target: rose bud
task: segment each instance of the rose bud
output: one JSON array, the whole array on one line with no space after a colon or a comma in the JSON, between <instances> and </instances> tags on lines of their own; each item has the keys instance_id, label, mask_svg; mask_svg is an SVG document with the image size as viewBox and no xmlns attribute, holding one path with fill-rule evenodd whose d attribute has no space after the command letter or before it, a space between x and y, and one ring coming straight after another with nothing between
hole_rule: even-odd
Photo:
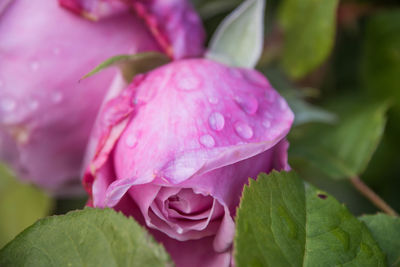
<instances>
[{"instance_id":1,"label":"rose bud","mask_svg":"<svg viewBox=\"0 0 400 267\"><path fill-rule=\"evenodd\" d=\"M56 193L68 194L69 189L80 188L79 180L83 157L87 142L99 108L115 74L115 70L105 70L101 74L79 81L83 76L104 60L114 55L150 51L168 52L171 57L176 58L196 56L202 53L202 42L204 35L200 20L189 5L185 1L181 1L183 8L177 19L174 13L152 15L151 11L139 17L133 8L120 3L116 8L112 5L106 17L95 22L82 18L90 13L81 12L79 16L56 1L15 0L2 3L0 9L0 159L10 164L15 170L18 176ZM179 33L170 37L168 32L153 30L164 17L168 15ZM151 17L152 26L144 20ZM160 44L158 35L162 36L164 43ZM188 39L197 41L189 44ZM89 1L93 4L97 1Z\"/></svg>"},{"instance_id":2,"label":"rose bud","mask_svg":"<svg viewBox=\"0 0 400 267\"><path fill-rule=\"evenodd\" d=\"M249 177L255 178L261 172L269 172L273 169L288 170L287 157L288 144L285 138L292 124L294 116L284 99L271 87L266 78L255 70L229 67L206 59L189 59L174 62L137 77L130 86L105 104L97 121L92 138L94 144L88 152L91 160L84 177L84 185L91 197L89 205L96 207L112 207L134 217L148 226L171 254L177 266L227 266L231 260L231 250L234 231L235 210L238 205L242 190Z\"/></svg>"}]
</instances>

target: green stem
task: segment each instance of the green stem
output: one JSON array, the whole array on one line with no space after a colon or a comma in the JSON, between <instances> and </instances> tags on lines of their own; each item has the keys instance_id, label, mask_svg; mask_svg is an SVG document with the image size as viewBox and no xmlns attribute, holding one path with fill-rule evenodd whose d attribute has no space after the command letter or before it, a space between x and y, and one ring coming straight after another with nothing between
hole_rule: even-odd
<instances>
[{"instance_id":1,"label":"green stem","mask_svg":"<svg viewBox=\"0 0 400 267\"><path fill-rule=\"evenodd\" d=\"M357 176L350 179L351 182L356 189L368 199L377 207L389 215L394 216L399 216L397 212L392 208L379 196L373 191Z\"/></svg>"}]
</instances>

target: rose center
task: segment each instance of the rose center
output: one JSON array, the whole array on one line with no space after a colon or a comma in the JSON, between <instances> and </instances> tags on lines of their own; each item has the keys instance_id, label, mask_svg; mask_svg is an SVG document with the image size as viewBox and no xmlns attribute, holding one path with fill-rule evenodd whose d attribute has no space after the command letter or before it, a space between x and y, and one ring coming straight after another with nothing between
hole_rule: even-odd
<instances>
[{"instance_id":1,"label":"rose center","mask_svg":"<svg viewBox=\"0 0 400 267\"><path fill-rule=\"evenodd\" d=\"M174 188L164 187L161 188L149 209L149 216L151 219L151 224L155 226L166 234L179 240L197 239L206 236L215 234L219 226L224 210L217 200L208 195L203 195L195 192L189 188Z\"/></svg>"},{"instance_id":2,"label":"rose center","mask_svg":"<svg viewBox=\"0 0 400 267\"><path fill-rule=\"evenodd\" d=\"M168 218L175 213L171 211L174 211L179 214L184 215L197 215L205 212L211 209L213 202L213 198L210 196L206 196L199 194L194 193L191 189L183 189L176 194L171 196L165 201L164 205L168 212Z\"/></svg>"}]
</instances>

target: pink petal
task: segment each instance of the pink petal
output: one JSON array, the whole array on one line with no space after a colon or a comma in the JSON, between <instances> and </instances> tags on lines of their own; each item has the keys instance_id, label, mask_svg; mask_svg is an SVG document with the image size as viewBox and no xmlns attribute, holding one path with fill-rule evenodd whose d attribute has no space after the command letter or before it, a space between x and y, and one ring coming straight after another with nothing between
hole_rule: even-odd
<instances>
[{"instance_id":1,"label":"pink petal","mask_svg":"<svg viewBox=\"0 0 400 267\"><path fill-rule=\"evenodd\" d=\"M142 103L134 117L122 135L116 146L114 161L115 168L118 179L130 178L132 173L146 182L152 182L155 176L160 178L167 183L176 184L181 183L192 177L250 158L275 146L289 131L293 119L293 115L286 103L269 85L265 78L259 77L255 71L228 68L222 65L206 60L188 60L172 63L149 74L137 87L136 101ZM257 99L258 105L257 112L249 115L236 100L237 96ZM209 119L217 111L224 119L224 126L222 130L215 130ZM139 141L133 149L125 144L130 136L134 136ZM213 139L213 144L204 144L203 136L208 136ZM209 102L210 97L215 99L221 103L215 105ZM269 122L268 128L264 125L266 121ZM259 79L255 83L253 75ZM151 145L156 139L157 145Z\"/></svg>"},{"instance_id":2,"label":"pink petal","mask_svg":"<svg viewBox=\"0 0 400 267\"><path fill-rule=\"evenodd\" d=\"M170 43L172 49L171 53L174 58L178 59L190 57L201 56L204 52L203 44L205 39L205 34L200 17L197 15L189 0L161 0L139 1L132 0L133 6L139 16L142 16L153 31L154 35L161 38L163 34L166 38L165 42ZM162 43L161 39L158 43ZM145 11L146 7L148 11Z\"/></svg>"},{"instance_id":3,"label":"pink petal","mask_svg":"<svg viewBox=\"0 0 400 267\"><path fill-rule=\"evenodd\" d=\"M208 237L198 240L192 240L183 242L179 241L169 238L163 234L154 232L156 239L160 241L165 247L167 251L171 256L176 266L177 267L229 267L232 259L231 251L220 253L214 251L213 246L213 237Z\"/></svg>"},{"instance_id":4,"label":"pink petal","mask_svg":"<svg viewBox=\"0 0 400 267\"><path fill-rule=\"evenodd\" d=\"M228 251L231 247L232 246L235 229L235 224L231 215L228 207L225 206L224 209L225 213L220 226L213 243L213 246L216 252L224 252Z\"/></svg>"},{"instance_id":5,"label":"pink petal","mask_svg":"<svg viewBox=\"0 0 400 267\"><path fill-rule=\"evenodd\" d=\"M103 18L114 16L127 11L129 7L119 0L59 0L60 5L81 16L93 20L97 20Z\"/></svg>"},{"instance_id":6,"label":"pink petal","mask_svg":"<svg viewBox=\"0 0 400 267\"><path fill-rule=\"evenodd\" d=\"M14 1L16 0L2 0L0 3L0 16L4 13L7 7Z\"/></svg>"},{"instance_id":7,"label":"pink petal","mask_svg":"<svg viewBox=\"0 0 400 267\"><path fill-rule=\"evenodd\" d=\"M77 14L92 20L97 20L106 17L116 15L132 7L135 12L146 24L157 42L164 52L172 58L179 59L189 57L201 56L204 51L205 34L200 17L196 13L189 0L148 0L144 1L140 0L58 0L62 5Z\"/></svg>"},{"instance_id":8,"label":"pink petal","mask_svg":"<svg viewBox=\"0 0 400 267\"><path fill-rule=\"evenodd\" d=\"M59 7L57 1L41 1L19 0L11 2L5 12L1 13L0 30L1 39L0 48L0 130L12 138L19 155L9 161L18 172L18 176L38 184L51 190L57 190L68 185L78 185L83 152L96 115L106 91L115 72L111 69L93 77L80 81L78 80L100 62L116 54L147 50L157 50L158 46L141 21L128 13L96 23L82 19Z\"/></svg>"}]
</instances>

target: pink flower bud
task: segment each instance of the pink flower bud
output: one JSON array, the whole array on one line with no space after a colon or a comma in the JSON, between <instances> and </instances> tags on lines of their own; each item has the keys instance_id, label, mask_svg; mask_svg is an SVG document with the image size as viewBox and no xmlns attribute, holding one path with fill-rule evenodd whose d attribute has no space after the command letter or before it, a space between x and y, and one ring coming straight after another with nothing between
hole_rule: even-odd
<instances>
[{"instance_id":1,"label":"pink flower bud","mask_svg":"<svg viewBox=\"0 0 400 267\"><path fill-rule=\"evenodd\" d=\"M156 237L165 244L178 266L223 266L230 262L230 253L234 232L234 217L243 187L250 177L255 178L261 172L288 169L287 158L288 143L285 139L294 117L286 102L270 85L263 75L254 70L228 67L206 59L193 59L177 61L135 78L134 82L117 96L105 104L92 137L96 145L89 152L90 161L83 181L92 198L91 206L100 207L113 207L135 217L155 232Z\"/></svg>"}]
</instances>

